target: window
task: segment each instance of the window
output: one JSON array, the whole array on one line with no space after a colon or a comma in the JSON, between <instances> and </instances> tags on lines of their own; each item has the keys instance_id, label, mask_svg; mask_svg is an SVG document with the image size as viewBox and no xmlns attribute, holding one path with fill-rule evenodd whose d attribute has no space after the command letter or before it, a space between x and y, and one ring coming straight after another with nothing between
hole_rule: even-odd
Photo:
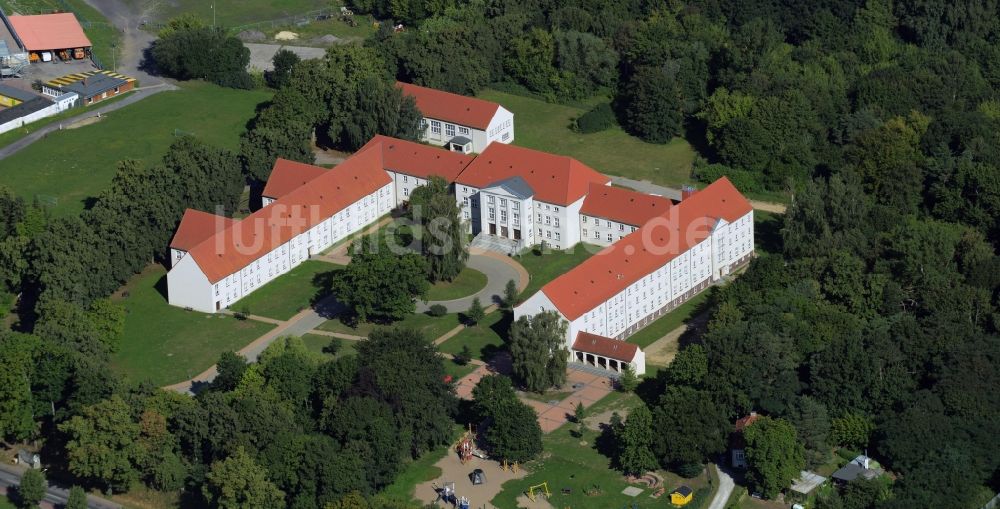
<instances>
[{"instance_id":1,"label":"window","mask_svg":"<svg viewBox=\"0 0 1000 509\"><path fill-rule=\"evenodd\" d=\"M507 205L507 200L504 198L500 198L500 206L502 207L506 207Z\"/></svg>"},{"instance_id":2,"label":"window","mask_svg":"<svg viewBox=\"0 0 1000 509\"><path fill-rule=\"evenodd\" d=\"M549 230L546 231L546 236L547 238L551 238L552 236L552 232Z\"/></svg>"},{"instance_id":3,"label":"window","mask_svg":"<svg viewBox=\"0 0 1000 509\"><path fill-rule=\"evenodd\" d=\"M606 221L606 226L609 228L613 227L612 226L611 221Z\"/></svg>"},{"instance_id":4,"label":"window","mask_svg":"<svg viewBox=\"0 0 1000 509\"><path fill-rule=\"evenodd\" d=\"M468 211L464 211L464 217L465 219L469 219L470 217L470 215Z\"/></svg>"},{"instance_id":5,"label":"window","mask_svg":"<svg viewBox=\"0 0 1000 509\"><path fill-rule=\"evenodd\" d=\"M519 224L519 214L516 212L514 212L513 215L513 221L515 225Z\"/></svg>"},{"instance_id":6,"label":"window","mask_svg":"<svg viewBox=\"0 0 1000 509\"><path fill-rule=\"evenodd\" d=\"M403 190L404 192L404 196L408 196L408 188L404 188ZM349 216L349 211L348 214Z\"/></svg>"},{"instance_id":7,"label":"window","mask_svg":"<svg viewBox=\"0 0 1000 509\"><path fill-rule=\"evenodd\" d=\"M619 224L619 227L620 231L624 231L624 224Z\"/></svg>"},{"instance_id":8,"label":"window","mask_svg":"<svg viewBox=\"0 0 1000 509\"><path fill-rule=\"evenodd\" d=\"M468 197L464 197L463 200L463 206L468 206L469 204L469 199Z\"/></svg>"},{"instance_id":9,"label":"window","mask_svg":"<svg viewBox=\"0 0 1000 509\"><path fill-rule=\"evenodd\" d=\"M494 202L494 196L492 195L488 195L488 202L489 204L493 204Z\"/></svg>"},{"instance_id":10,"label":"window","mask_svg":"<svg viewBox=\"0 0 1000 509\"><path fill-rule=\"evenodd\" d=\"M559 219L560 218L556 217L554 219L554 226L559 227Z\"/></svg>"},{"instance_id":11,"label":"window","mask_svg":"<svg viewBox=\"0 0 1000 509\"><path fill-rule=\"evenodd\" d=\"M450 137L454 137L456 132L455 125L451 124L447 124L446 123L445 128L446 135Z\"/></svg>"},{"instance_id":12,"label":"window","mask_svg":"<svg viewBox=\"0 0 1000 509\"><path fill-rule=\"evenodd\" d=\"M584 237L585 237L588 235L588 231L589 230L585 229L584 228L582 232Z\"/></svg>"},{"instance_id":13,"label":"window","mask_svg":"<svg viewBox=\"0 0 1000 509\"><path fill-rule=\"evenodd\" d=\"M609 233L607 235L607 240L608 242L612 242L612 235L613 234Z\"/></svg>"},{"instance_id":14,"label":"window","mask_svg":"<svg viewBox=\"0 0 1000 509\"><path fill-rule=\"evenodd\" d=\"M421 131L426 131L427 127L428 127L428 123L426 119L421 119L420 123L420 127Z\"/></svg>"},{"instance_id":15,"label":"window","mask_svg":"<svg viewBox=\"0 0 1000 509\"><path fill-rule=\"evenodd\" d=\"M554 212L559 212L559 208L558 206L554 206L553 209Z\"/></svg>"},{"instance_id":16,"label":"window","mask_svg":"<svg viewBox=\"0 0 1000 509\"><path fill-rule=\"evenodd\" d=\"M582 214L581 219L583 223L587 223L587 216L583 215Z\"/></svg>"},{"instance_id":17,"label":"window","mask_svg":"<svg viewBox=\"0 0 1000 509\"><path fill-rule=\"evenodd\" d=\"M537 215L538 218L537 221L538 222L540 223L542 220L542 216L539 212Z\"/></svg>"},{"instance_id":18,"label":"window","mask_svg":"<svg viewBox=\"0 0 1000 509\"><path fill-rule=\"evenodd\" d=\"M555 238L557 241L560 240L560 233L558 232L555 233Z\"/></svg>"},{"instance_id":19,"label":"window","mask_svg":"<svg viewBox=\"0 0 1000 509\"><path fill-rule=\"evenodd\" d=\"M513 209L514 211L518 211L519 209L519 202L515 201L512 204Z\"/></svg>"},{"instance_id":20,"label":"window","mask_svg":"<svg viewBox=\"0 0 1000 509\"><path fill-rule=\"evenodd\" d=\"M503 142L504 141L508 141L510 137L510 133L509 132L505 132L502 137Z\"/></svg>"},{"instance_id":21,"label":"window","mask_svg":"<svg viewBox=\"0 0 1000 509\"><path fill-rule=\"evenodd\" d=\"M540 228L539 227L538 232L539 237L543 236L542 235L542 229Z\"/></svg>"},{"instance_id":22,"label":"window","mask_svg":"<svg viewBox=\"0 0 1000 509\"><path fill-rule=\"evenodd\" d=\"M440 134L441 132L441 123L438 121L431 121L431 129L432 133L436 134Z\"/></svg>"},{"instance_id":23,"label":"window","mask_svg":"<svg viewBox=\"0 0 1000 509\"><path fill-rule=\"evenodd\" d=\"M466 135L470 134L469 133L469 128L461 126L459 126L458 130L459 134Z\"/></svg>"},{"instance_id":24,"label":"window","mask_svg":"<svg viewBox=\"0 0 1000 509\"><path fill-rule=\"evenodd\" d=\"M502 222L506 222L507 220L507 210L505 209L501 209L500 212L500 217Z\"/></svg>"},{"instance_id":25,"label":"window","mask_svg":"<svg viewBox=\"0 0 1000 509\"><path fill-rule=\"evenodd\" d=\"M547 203L545 206L545 210L550 210L550 207Z\"/></svg>"},{"instance_id":26,"label":"window","mask_svg":"<svg viewBox=\"0 0 1000 509\"><path fill-rule=\"evenodd\" d=\"M545 219L545 224L547 225L551 225L551 216L546 216Z\"/></svg>"},{"instance_id":27,"label":"window","mask_svg":"<svg viewBox=\"0 0 1000 509\"><path fill-rule=\"evenodd\" d=\"M495 219L495 210L494 208L490 208L488 211L489 219L491 220Z\"/></svg>"},{"instance_id":28,"label":"window","mask_svg":"<svg viewBox=\"0 0 1000 509\"><path fill-rule=\"evenodd\" d=\"M595 239L599 239L599 232L595 230L594 233L594 237Z\"/></svg>"}]
</instances>

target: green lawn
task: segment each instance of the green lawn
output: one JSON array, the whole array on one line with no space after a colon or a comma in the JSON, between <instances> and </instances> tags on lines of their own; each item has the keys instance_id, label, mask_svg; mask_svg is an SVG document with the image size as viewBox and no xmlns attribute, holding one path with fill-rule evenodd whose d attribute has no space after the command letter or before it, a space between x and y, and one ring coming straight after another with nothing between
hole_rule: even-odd
<instances>
[{"instance_id":1,"label":"green lawn","mask_svg":"<svg viewBox=\"0 0 1000 509\"><path fill-rule=\"evenodd\" d=\"M319 288L314 282L317 275L329 273L344 267L325 262L312 260L307 260L290 271L268 283L261 288L230 306L232 310L242 311L247 310L252 314L280 320L288 320L300 311L309 307Z\"/></svg>"},{"instance_id":2,"label":"green lawn","mask_svg":"<svg viewBox=\"0 0 1000 509\"><path fill-rule=\"evenodd\" d=\"M96 196L108 185L115 173L118 161L129 158L137 159L150 164L158 162L175 138L175 130L179 129L215 146L237 149L239 137L258 104L269 99L271 92L234 90L200 82L189 82L181 85L181 90L162 92L122 109L107 114L102 121L81 128L56 132L0 162L0 182L30 200L39 195L53 198L53 214L59 216L75 214L82 210L89 199Z\"/></svg>"},{"instance_id":3,"label":"green lawn","mask_svg":"<svg viewBox=\"0 0 1000 509\"><path fill-rule=\"evenodd\" d=\"M682 324L702 309L702 304L708 299L711 289L707 289L647 326L628 338L627 341L637 345L641 348L645 348Z\"/></svg>"},{"instance_id":4,"label":"green lawn","mask_svg":"<svg viewBox=\"0 0 1000 509\"><path fill-rule=\"evenodd\" d=\"M521 294L522 300L532 295L548 282L571 269L602 249L598 246L580 243L568 250L550 250L540 253L532 249L521 254L516 260L528 271L530 278L529 284Z\"/></svg>"},{"instance_id":5,"label":"green lawn","mask_svg":"<svg viewBox=\"0 0 1000 509\"><path fill-rule=\"evenodd\" d=\"M695 153L692 147L682 138L676 138L666 144L651 144L629 135L617 127L597 133L581 134L570 129L573 120L585 112L584 108L544 102L540 100L486 89L478 97L498 102L515 114L515 144L526 147L573 157L603 173L650 181L669 186L676 186L692 182L690 175ZM590 105L607 99L599 97L589 100Z\"/></svg>"},{"instance_id":6,"label":"green lawn","mask_svg":"<svg viewBox=\"0 0 1000 509\"><path fill-rule=\"evenodd\" d=\"M427 314L415 313L400 321L389 324L392 326L407 327L416 329L422 332L427 340L432 340L442 335L460 324L458 314L447 314L441 317L433 317ZM368 336L372 331L384 325L365 322L360 324L356 327L351 327L342 322L338 317L327 321L320 325L317 329L333 332L362 336Z\"/></svg>"},{"instance_id":7,"label":"green lawn","mask_svg":"<svg viewBox=\"0 0 1000 509\"><path fill-rule=\"evenodd\" d=\"M163 22L182 13L190 13L199 17L207 24L213 23L213 5L214 7L215 21L219 26L230 27L302 14L320 9L333 7L339 3L334 4L327 0L172 0L167 2L156 2L153 17L156 21ZM147 5L153 3L148 0L125 0L133 4Z\"/></svg>"},{"instance_id":8,"label":"green lawn","mask_svg":"<svg viewBox=\"0 0 1000 509\"><path fill-rule=\"evenodd\" d=\"M648 489L634 499L620 492L628 486L621 473L610 468L610 459L596 449L595 443L600 433L587 428L582 437L576 437L569 432L577 426L564 426L542 437L544 451L542 458L525 464L525 468L531 473L523 479L510 481L503 486L503 490L490 503L497 507L516 507L516 498L530 487L547 481L552 496L549 501L556 508L572 507L631 508L634 502L639 508L670 507L667 495L657 500L650 499ZM607 396L587 410L586 416L596 415L609 410L621 411L636 407L642 402L636 395L615 392ZM661 471L668 493L681 481L676 475ZM708 484L708 475L703 475L694 479L682 481L695 490ZM599 486L600 493L589 497L584 491ZM571 490L570 494L562 494L563 489Z\"/></svg>"},{"instance_id":9,"label":"green lawn","mask_svg":"<svg viewBox=\"0 0 1000 509\"><path fill-rule=\"evenodd\" d=\"M136 381L147 380L158 386L179 382L198 374L215 363L221 352L238 350L271 329L272 325L250 320L241 321L229 316L199 313L168 305L165 295L166 285L165 270L158 265L135 277L126 286L127 298L119 292L112 298L124 305L127 312L123 339L112 363L115 369Z\"/></svg>"},{"instance_id":10,"label":"green lawn","mask_svg":"<svg viewBox=\"0 0 1000 509\"><path fill-rule=\"evenodd\" d=\"M357 341L333 338L328 336L316 334L304 334L301 338L308 350L326 355L323 349L329 345L331 341L337 339L340 343L340 348L334 358L337 358L356 354L356 347Z\"/></svg>"},{"instance_id":11,"label":"green lawn","mask_svg":"<svg viewBox=\"0 0 1000 509\"><path fill-rule=\"evenodd\" d=\"M0 509L18 509L13 503L8 497L4 495L5 496L0 496Z\"/></svg>"},{"instance_id":12,"label":"green lawn","mask_svg":"<svg viewBox=\"0 0 1000 509\"><path fill-rule=\"evenodd\" d=\"M426 296L427 301L441 301L457 299L471 295L485 288L487 281L487 277L482 273L476 270L466 267L460 273L452 282L442 281L431 286ZM484 308L490 303L483 303Z\"/></svg>"},{"instance_id":13,"label":"green lawn","mask_svg":"<svg viewBox=\"0 0 1000 509\"><path fill-rule=\"evenodd\" d=\"M47 125L54 123L63 121L68 118L76 116L88 110L98 108L124 99L136 92L127 92L110 98L81 108L72 108L50 117L44 118L21 127L17 129L0 134L0 147L6 146Z\"/></svg>"},{"instance_id":14,"label":"green lawn","mask_svg":"<svg viewBox=\"0 0 1000 509\"><path fill-rule=\"evenodd\" d=\"M65 0L65 4L58 0L0 0L0 4L8 15L15 12L23 14L37 14L66 10L66 4L70 7L80 21L85 33L93 46L93 52L106 68L110 69L115 60L112 56L113 46L120 46L121 33L109 24L107 20L95 9L82 0Z\"/></svg>"},{"instance_id":15,"label":"green lawn","mask_svg":"<svg viewBox=\"0 0 1000 509\"><path fill-rule=\"evenodd\" d=\"M297 45L311 45L312 39L328 35L333 35L339 38L354 41L361 41L376 32L372 19L369 15L357 15L353 16L358 26L352 27L343 22L339 16L327 20L313 21L306 25L279 24L259 26L254 28L263 31L271 40L278 31L290 31L299 34L299 38L291 43Z\"/></svg>"},{"instance_id":16,"label":"green lawn","mask_svg":"<svg viewBox=\"0 0 1000 509\"><path fill-rule=\"evenodd\" d=\"M495 353L503 348L510 324L510 313L494 312L486 316L478 326L467 328L438 346L440 351L454 355L462 351L463 346L468 345L474 359L487 360Z\"/></svg>"}]
</instances>

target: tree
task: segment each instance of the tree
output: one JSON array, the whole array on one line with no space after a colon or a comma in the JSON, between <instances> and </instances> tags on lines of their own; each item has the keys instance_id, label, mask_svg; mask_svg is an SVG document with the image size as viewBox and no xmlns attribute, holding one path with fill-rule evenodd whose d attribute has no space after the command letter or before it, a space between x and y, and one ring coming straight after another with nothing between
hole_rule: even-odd
<instances>
[{"instance_id":1,"label":"tree","mask_svg":"<svg viewBox=\"0 0 1000 509\"><path fill-rule=\"evenodd\" d=\"M468 252L466 244L466 233L460 219L460 210L456 201L449 190L449 184L440 177L432 176L428 183L413 190L410 196L408 211L410 218L421 226L422 232L420 246L420 251L427 260L429 267L428 277L434 282L445 280L450 282L461 273L468 258Z\"/></svg>"},{"instance_id":2,"label":"tree","mask_svg":"<svg viewBox=\"0 0 1000 509\"><path fill-rule=\"evenodd\" d=\"M518 291L517 284L512 278L506 283L503 294L502 301L503 309L510 311L517 305L519 293Z\"/></svg>"},{"instance_id":3,"label":"tree","mask_svg":"<svg viewBox=\"0 0 1000 509\"><path fill-rule=\"evenodd\" d=\"M620 391L625 392L631 392L635 390L639 383L639 379L631 365L625 365L618 380L617 386Z\"/></svg>"},{"instance_id":4,"label":"tree","mask_svg":"<svg viewBox=\"0 0 1000 509\"><path fill-rule=\"evenodd\" d=\"M245 372L248 366L245 358L237 353L230 351L221 353L216 365L218 374L212 382L212 387L218 390L225 391L230 391L234 389Z\"/></svg>"},{"instance_id":5,"label":"tree","mask_svg":"<svg viewBox=\"0 0 1000 509\"><path fill-rule=\"evenodd\" d=\"M767 498L773 498L782 490L787 488L805 466L803 446L797 441L796 430L790 423L782 419L776 419L764 416L760 418L744 430L744 437L747 443L745 453L748 466L747 478L751 488L760 492Z\"/></svg>"},{"instance_id":6,"label":"tree","mask_svg":"<svg viewBox=\"0 0 1000 509\"><path fill-rule=\"evenodd\" d=\"M67 503L64 509L87 509L88 502L86 492L80 486L72 486L69 491Z\"/></svg>"},{"instance_id":7,"label":"tree","mask_svg":"<svg viewBox=\"0 0 1000 509\"><path fill-rule=\"evenodd\" d=\"M33 400L31 381L34 369L33 358L40 346L36 337L10 332L0 332L0 438L12 437L18 439L28 438L35 429L34 415L32 415Z\"/></svg>"},{"instance_id":8,"label":"tree","mask_svg":"<svg viewBox=\"0 0 1000 509\"><path fill-rule=\"evenodd\" d=\"M483 435L491 453L495 457L509 461L523 462L531 459L542 451L541 430L534 410L518 399L509 379L501 375L490 375L482 380L473 390L476 411L485 421L485 431Z\"/></svg>"},{"instance_id":9,"label":"tree","mask_svg":"<svg viewBox=\"0 0 1000 509\"><path fill-rule=\"evenodd\" d=\"M657 461L650 447L653 441L653 429L652 414L644 404L631 411L620 431L615 435L619 448L617 459L618 466L628 475L640 475L645 472L656 468Z\"/></svg>"},{"instance_id":10,"label":"tree","mask_svg":"<svg viewBox=\"0 0 1000 509\"><path fill-rule=\"evenodd\" d=\"M583 423L584 416L585 412L584 406L583 406L582 402L578 402L574 409L574 422L578 423Z\"/></svg>"},{"instance_id":11,"label":"tree","mask_svg":"<svg viewBox=\"0 0 1000 509\"><path fill-rule=\"evenodd\" d=\"M838 418L832 419L831 424L830 438L835 444L856 449L864 447L869 443L871 435L875 428L874 424L868 418L863 415L855 413L850 413Z\"/></svg>"},{"instance_id":12,"label":"tree","mask_svg":"<svg viewBox=\"0 0 1000 509\"><path fill-rule=\"evenodd\" d=\"M415 311L414 298L425 294L429 285L426 274L428 269L426 260L416 253L409 252L394 254L390 247L372 237L365 237L356 241L355 246L359 246L352 255L351 261L345 269L335 272L330 283L330 293L337 295L339 300L353 312L354 317L363 322L371 319L398 320Z\"/></svg>"},{"instance_id":13,"label":"tree","mask_svg":"<svg viewBox=\"0 0 1000 509\"><path fill-rule=\"evenodd\" d=\"M670 386L653 408L653 427L657 432L652 439L650 448L655 456L664 467L694 471L701 471L700 466L712 456L724 451L731 424L719 407L706 392L680 386Z\"/></svg>"},{"instance_id":14,"label":"tree","mask_svg":"<svg viewBox=\"0 0 1000 509\"><path fill-rule=\"evenodd\" d=\"M289 50L283 48L278 50L272 58L273 70L267 74L268 83L272 88L279 89L283 87L291 78L291 70L302 60L297 54Z\"/></svg>"},{"instance_id":15,"label":"tree","mask_svg":"<svg viewBox=\"0 0 1000 509\"><path fill-rule=\"evenodd\" d=\"M80 414L59 425L59 429L69 437L66 446L69 471L78 477L102 484L111 489L124 492L140 477L137 466L141 450L139 444L140 427L131 416L131 409L120 396L115 395L94 405L83 408Z\"/></svg>"},{"instance_id":16,"label":"tree","mask_svg":"<svg viewBox=\"0 0 1000 509\"><path fill-rule=\"evenodd\" d=\"M33 469L29 469L22 475L20 483L17 490L18 500L21 507L26 508L31 508L38 507L39 502L43 499L46 493L46 482L44 474L39 470Z\"/></svg>"},{"instance_id":17,"label":"tree","mask_svg":"<svg viewBox=\"0 0 1000 509\"><path fill-rule=\"evenodd\" d=\"M284 494L267 478L267 470L257 464L254 459L240 446L231 456L224 460L213 463L206 477L206 482L202 489L204 495L209 501L212 507L223 509L252 508L267 509L284 505Z\"/></svg>"},{"instance_id":18,"label":"tree","mask_svg":"<svg viewBox=\"0 0 1000 509\"><path fill-rule=\"evenodd\" d=\"M250 52L237 37L230 36L221 28L197 26L177 26L155 41L150 53L159 69L167 75L181 80L202 79L227 87L248 89L252 87L252 82L246 71L249 62Z\"/></svg>"},{"instance_id":19,"label":"tree","mask_svg":"<svg viewBox=\"0 0 1000 509\"><path fill-rule=\"evenodd\" d=\"M466 312L466 318L470 324L478 326L485 316L485 312L478 297L475 297Z\"/></svg>"},{"instance_id":20,"label":"tree","mask_svg":"<svg viewBox=\"0 0 1000 509\"><path fill-rule=\"evenodd\" d=\"M530 317L523 316L511 325L509 337L513 371L519 382L531 391L542 392L554 386L562 385L566 379L566 368L568 353L565 347L566 324L555 311L546 311Z\"/></svg>"}]
</instances>

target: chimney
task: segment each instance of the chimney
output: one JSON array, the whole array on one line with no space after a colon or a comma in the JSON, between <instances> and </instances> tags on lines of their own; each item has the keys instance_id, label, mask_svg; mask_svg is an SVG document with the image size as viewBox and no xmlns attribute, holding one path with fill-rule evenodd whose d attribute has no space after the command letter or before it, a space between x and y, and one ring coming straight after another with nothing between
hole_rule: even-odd
<instances>
[{"instance_id":1,"label":"chimney","mask_svg":"<svg viewBox=\"0 0 1000 509\"><path fill-rule=\"evenodd\" d=\"M697 189L691 186L686 185L681 187L681 201L686 200L697 192Z\"/></svg>"}]
</instances>

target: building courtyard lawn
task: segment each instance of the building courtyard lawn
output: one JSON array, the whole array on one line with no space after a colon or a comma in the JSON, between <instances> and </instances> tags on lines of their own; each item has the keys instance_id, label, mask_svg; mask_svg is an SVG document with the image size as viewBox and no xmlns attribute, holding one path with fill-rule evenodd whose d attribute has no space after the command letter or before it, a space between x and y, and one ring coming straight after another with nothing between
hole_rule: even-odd
<instances>
[{"instance_id":1,"label":"building courtyard lawn","mask_svg":"<svg viewBox=\"0 0 1000 509\"><path fill-rule=\"evenodd\" d=\"M136 159L148 164L157 164L179 133L188 133L209 144L233 150L238 148L239 138L248 120L254 116L256 106L270 98L271 92L261 90L247 91L224 88L201 82L187 82L180 85L180 90L161 92L121 109L109 113L99 122L78 128L53 132L45 138L0 161L0 182L31 202L36 197L50 206L54 216L77 214L109 184L116 171L118 162L124 159Z\"/></svg>"},{"instance_id":2,"label":"building courtyard lawn","mask_svg":"<svg viewBox=\"0 0 1000 509\"><path fill-rule=\"evenodd\" d=\"M366 337L377 328L388 326L413 328L419 330L427 340L434 340L457 326L461 324L457 313L451 313L437 318L425 313L412 313L402 320L388 324L381 324L365 322L353 327L345 323L339 318L328 320L320 325L317 329L327 331Z\"/></svg>"},{"instance_id":3,"label":"building courtyard lawn","mask_svg":"<svg viewBox=\"0 0 1000 509\"><path fill-rule=\"evenodd\" d=\"M525 251L515 258L527 271L530 277L529 284L521 294L522 301L540 290L542 286L576 266L604 248L594 245L580 243L567 250L543 250L530 249Z\"/></svg>"},{"instance_id":4,"label":"building courtyard lawn","mask_svg":"<svg viewBox=\"0 0 1000 509\"><path fill-rule=\"evenodd\" d=\"M247 311L251 314L281 320L288 320L302 310L308 308L320 289L314 280L318 276L342 269L342 266L320 261L307 260L287 273L282 275L230 306L230 309L237 311Z\"/></svg>"},{"instance_id":5,"label":"building courtyard lawn","mask_svg":"<svg viewBox=\"0 0 1000 509\"><path fill-rule=\"evenodd\" d=\"M157 264L136 276L111 298L124 306L126 311L124 336L112 362L113 368L135 381L148 381L158 386L179 382L197 375L215 363L222 352L238 350L273 328L273 325L249 320L238 320L228 315L199 313L168 305L165 295L166 287L165 270Z\"/></svg>"},{"instance_id":6,"label":"building courtyard lawn","mask_svg":"<svg viewBox=\"0 0 1000 509\"><path fill-rule=\"evenodd\" d=\"M487 282L487 278L482 272L466 267L460 273L453 281L442 281L432 285L429 289L426 296L426 300L431 301L444 301L462 298L473 294L485 288Z\"/></svg>"},{"instance_id":7,"label":"building courtyard lawn","mask_svg":"<svg viewBox=\"0 0 1000 509\"><path fill-rule=\"evenodd\" d=\"M511 314L499 311L488 314L478 326L468 327L439 345L439 351L454 355L461 353L463 346L468 346L472 354L472 359L487 360L494 354L503 348L511 322Z\"/></svg>"},{"instance_id":8,"label":"building courtyard lawn","mask_svg":"<svg viewBox=\"0 0 1000 509\"><path fill-rule=\"evenodd\" d=\"M608 99L599 97L593 98L579 107L549 103L537 99L486 89L479 94L480 98L498 102L515 114L514 144L530 148L573 157L601 172L675 187L692 182L690 175L695 154L693 149L683 138L675 138L666 144L647 143L626 133L618 127L595 133L585 134L577 133L570 128L574 119L586 112L585 108Z\"/></svg>"},{"instance_id":9,"label":"building courtyard lawn","mask_svg":"<svg viewBox=\"0 0 1000 509\"><path fill-rule=\"evenodd\" d=\"M300 337L308 350L322 354L328 357L337 358L356 354L356 347L357 341L334 338L329 336L317 334L311 334L307 333ZM336 354L332 356L323 351L333 340L339 341L340 347Z\"/></svg>"}]
</instances>

